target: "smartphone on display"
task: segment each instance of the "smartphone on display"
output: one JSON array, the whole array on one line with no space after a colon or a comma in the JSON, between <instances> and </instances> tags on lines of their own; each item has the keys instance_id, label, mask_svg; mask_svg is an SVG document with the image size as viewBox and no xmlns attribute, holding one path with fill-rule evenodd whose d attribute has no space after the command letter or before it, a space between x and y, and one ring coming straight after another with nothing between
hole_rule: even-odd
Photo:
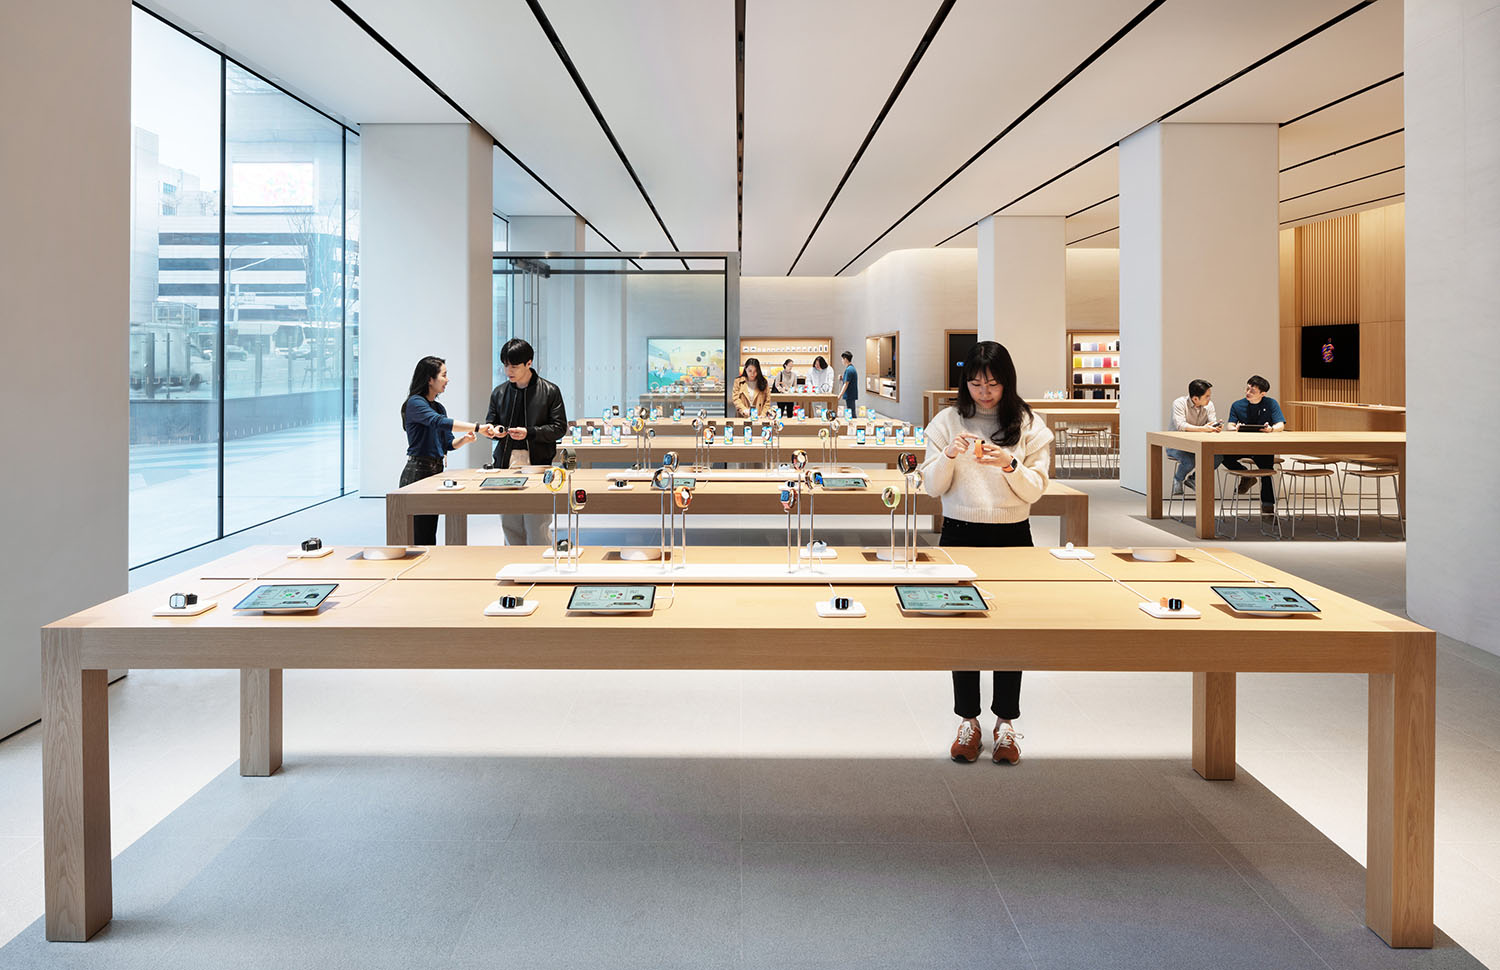
<instances>
[{"instance_id":1,"label":"smartphone on display","mask_svg":"<svg viewBox=\"0 0 1500 970\"><path fill-rule=\"evenodd\" d=\"M855 433L856 445L862 445L866 444L867 438L867 433L865 428L862 426L857 428Z\"/></svg>"}]
</instances>

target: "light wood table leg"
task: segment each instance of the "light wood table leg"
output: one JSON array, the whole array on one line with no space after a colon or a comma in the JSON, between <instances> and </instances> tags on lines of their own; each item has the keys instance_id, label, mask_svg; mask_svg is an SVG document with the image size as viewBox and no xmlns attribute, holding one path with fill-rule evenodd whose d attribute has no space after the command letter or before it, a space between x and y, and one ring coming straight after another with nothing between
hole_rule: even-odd
<instances>
[{"instance_id":1,"label":"light wood table leg","mask_svg":"<svg viewBox=\"0 0 1500 970\"><path fill-rule=\"evenodd\" d=\"M1213 463L1215 455L1206 448L1201 446L1197 450L1195 469L1196 494L1195 531L1198 538L1211 539L1215 537L1216 527L1214 508L1216 477Z\"/></svg>"},{"instance_id":2,"label":"light wood table leg","mask_svg":"<svg viewBox=\"0 0 1500 970\"><path fill-rule=\"evenodd\" d=\"M282 699L283 673L282 669L240 668L240 775L247 777L265 777L274 774L282 766Z\"/></svg>"},{"instance_id":3,"label":"light wood table leg","mask_svg":"<svg viewBox=\"0 0 1500 970\"><path fill-rule=\"evenodd\" d=\"M1159 519L1163 517L1163 471L1164 451L1163 446L1156 444L1148 444L1147 487L1147 506L1148 518Z\"/></svg>"},{"instance_id":4,"label":"light wood table leg","mask_svg":"<svg viewBox=\"0 0 1500 970\"><path fill-rule=\"evenodd\" d=\"M458 546L467 545L467 513L444 513L445 543L451 546Z\"/></svg>"},{"instance_id":5,"label":"light wood table leg","mask_svg":"<svg viewBox=\"0 0 1500 970\"><path fill-rule=\"evenodd\" d=\"M54 628L42 630L43 672L43 768L45 936L50 941L85 941L112 919L112 889L109 786L107 670L82 670L80 658L81 630Z\"/></svg>"},{"instance_id":6,"label":"light wood table leg","mask_svg":"<svg viewBox=\"0 0 1500 970\"><path fill-rule=\"evenodd\" d=\"M1236 672L1194 672L1192 700L1193 708L1193 769L1207 780L1231 780L1235 777L1236 723Z\"/></svg>"},{"instance_id":7,"label":"light wood table leg","mask_svg":"<svg viewBox=\"0 0 1500 970\"><path fill-rule=\"evenodd\" d=\"M1077 500L1070 501L1065 505L1060 517L1060 541L1064 544L1071 542L1077 547L1087 546L1089 539L1089 530L1087 496L1080 496Z\"/></svg>"},{"instance_id":8,"label":"light wood table leg","mask_svg":"<svg viewBox=\"0 0 1500 970\"><path fill-rule=\"evenodd\" d=\"M1429 947L1433 946L1435 738L1435 633L1410 634L1398 651L1395 671L1369 675L1368 798L1366 924L1392 947Z\"/></svg>"},{"instance_id":9,"label":"light wood table leg","mask_svg":"<svg viewBox=\"0 0 1500 970\"><path fill-rule=\"evenodd\" d=\"M414 534L414 525L412 517L406 508L405 503L388 495L386 499L386 531L386 543L393 546L410 545Z\"/></svg>"}]
</instances>

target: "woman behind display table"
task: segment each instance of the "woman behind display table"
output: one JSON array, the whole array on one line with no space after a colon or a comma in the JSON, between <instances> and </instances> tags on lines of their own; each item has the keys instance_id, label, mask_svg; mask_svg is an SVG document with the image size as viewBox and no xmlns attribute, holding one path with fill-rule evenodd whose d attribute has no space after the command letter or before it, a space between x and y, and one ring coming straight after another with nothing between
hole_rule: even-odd
<instances>
[{"instance_id":1,"label":"woman behind display table","mask_svg":"<svg viewBox=\"0 0 1500 970\"><path fill-rule=\"evenodd\" d=\"M1052 433L1017 394L1015 366L1008 351L996 341L978 342L964 357L957 405L940 410L927 429L926 457L922 467L925 490L943 501L942 546L1012 547L1033 545L1029 522L1030 507L1046 492ZM954 711L962 720L949 754L956 761L975 762L982 749L980 729L980 680L978 671L954 671ZM1019 762L1020 754L1011 720L1019 716L1020 671L995 671L992 710L998 719L993 735L993 761Z\"/></svg>"},{"instance_id":2,"label":"woman behind display table","mask_svg":"<svg viewBox=\"0 0 1500 970\"><path fill-rule=\"evenodd\" d=\"M813 394L832 394L834 389L834 376L828 363L823 356L817 356L813 362L807 382Z\"/></svg>"},{"instance_id":3,"label":"woman behind display table","mask_svg":"<svg viewBox=\"0 0 1500 970\"><path fill-rule=\"evenodd\" d=\"M417 362L411 382L408 397L401 407L402 420L408 439L407 462L399 480L400 487L442 473L446 453L474 441L478 425L449 418L444 407L436 399L445 389L449 381L444 359L428 355ZM414 517L414 544L419 545L436 545L437 515L419 515ZM454 431L461 432L455 439Z\"/></svg>"},{"instance_id":4,"label":"woman behind display table","mask_svg":"<svg viewBox=\"0 0 1500 970\"><path fill-rule=\"evenodd\" d=\"M761 370L760 364L757 358L753 357L746 359L741 375L736 378L732 389L731 402L738 417L751 417L762 413L769 399L769 385Z\"/></svg>"}]
</instances>

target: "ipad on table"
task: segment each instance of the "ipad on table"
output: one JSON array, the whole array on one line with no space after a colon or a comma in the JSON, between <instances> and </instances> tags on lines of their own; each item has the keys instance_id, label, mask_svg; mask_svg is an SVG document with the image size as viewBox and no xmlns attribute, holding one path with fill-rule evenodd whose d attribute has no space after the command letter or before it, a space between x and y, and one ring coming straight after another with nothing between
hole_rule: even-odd
<instances>
[{"instance_id":1,"label":"ipad on table","mask_svg":"<svg viewBox=\"0 0 1500 970\"><path fill-rule=\"evenodd\" d=\"M480 484L481 489L519 489L524 487L528 478L524 476L491 476L483 479Z\"/></svg>"},{"instance_id":2,"label":"ipad on table","mask_svg":"<svg viewBox=\"0 0 1500 970\"><path fill-rule=\"evenodd\" d=\"M859 476L849 476L819 474L817 482L824 490L856 490L868 487L868 480Z\"/></svg>"},{"instance_id":3,"label":"ipad on table","mask_svg":"<svg viewBox=\"0 0 1500 970\"><path fill-rule=\"evenodd\" d=\"M1289 615L1319 613L1319 608L1291 588L1263 586L1212 586L1211 589L1237 613Z\"/></svg>"},{"instance_id":4,"label":"ipad on table","mask_svg":"<svg viewBox=\"0 0 1500 970\"><path fill-rule=\"evenodd\" d=\"M335 583L315 583L311 584L269 584L259 586L233 607L234 610L278 613L315 611L339 584Z\"/></svg>"},{"instance_id":5,"label":"ipad on table","mask_svg":"<svg viewBox=\"0 0 1500 970\"><path fill-rule=\"evenodd\" d=\"M656 587L650 584L629 585L613 584L609 585L581 585L574 587L566 610L573 612L619 613L624 612L649 612L653 610Z\"/></svg>"},{"instance_id":6,"label":"ipad on table","mask_svg":"<svg viewBox=\"0 0 1500 970\"><path fill-rule=\"evenodd\" d=\"M976 588L968 585L895 585L895 589L900 607L904 612L941 613L987 612L990 607Z\"/></svg>"}]
</instances>

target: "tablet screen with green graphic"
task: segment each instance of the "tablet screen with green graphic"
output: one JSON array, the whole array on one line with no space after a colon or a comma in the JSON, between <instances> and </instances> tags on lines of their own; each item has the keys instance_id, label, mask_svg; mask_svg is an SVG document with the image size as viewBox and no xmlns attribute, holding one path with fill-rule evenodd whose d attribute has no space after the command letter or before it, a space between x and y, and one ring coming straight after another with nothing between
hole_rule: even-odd
<instances>
[{"instance_id":1,"label":"tablet screen with green graphic","mask_svg":"<svg viewBox=\"0 0 1500 970\"><path fill-rule=\"evenodd\" d=\"M316 610L338 585L337 583L316 584L261 585L234 606L234 610L243 610L273 612L300 612Z\"/></svg>"},{"instance_id":2,"label":"tablet screen with green graphic","mask_svg":"<svg viewBox=\"0 0 1500 970\"><path fill-rule=\"evenodd\" d=\"M988 610L988 605L975 587L964 585L896 585L895 589L901 609L910 612L982 612Z\"/></svg>"},{"instance_id":3,"label":"tablet screen with green graphic","mask_svg":"<svg viewBox=\"0 0 1500 970\"><path fill-rule=\"evenodd\" d=\"M1237 587L1211 586L1212 590L1218 595L1236 612L1297 614L1302 613L1319 613L1319 609L1299 593L1289 588L1264 586L1247 586Z\"/></svg>"},{"instance_id":4,"label":"tablet screen with green graphic","mask_svg":"<svg viewBox=\"0 0 1500 970\"><path fill-rule=\"evenodd\" d=\"M567 607L568 611L589 612L629 612L650 611L654 608L655 585L581 585L574 588Z\"/></svg>"}]
</instances>

